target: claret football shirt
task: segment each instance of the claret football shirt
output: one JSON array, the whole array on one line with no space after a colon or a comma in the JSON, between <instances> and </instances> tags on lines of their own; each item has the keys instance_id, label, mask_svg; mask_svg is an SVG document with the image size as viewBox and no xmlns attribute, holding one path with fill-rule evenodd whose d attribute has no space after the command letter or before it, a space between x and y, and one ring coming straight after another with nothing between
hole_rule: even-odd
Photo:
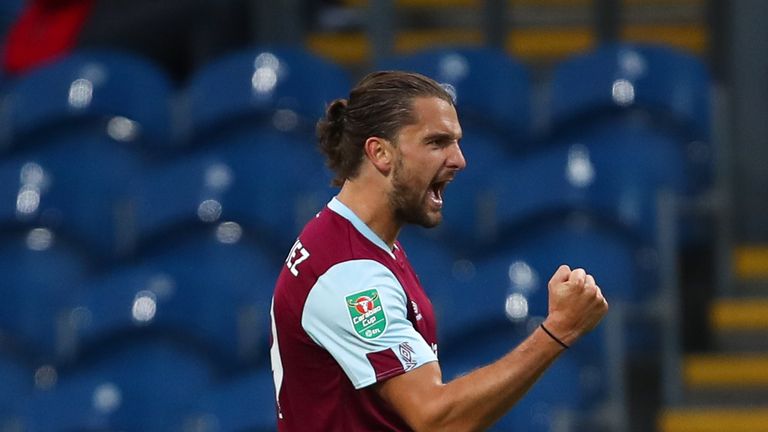
<instances>
[{"instance_id":1,"label":"claret football shirt","mask_svg":"<svg viewBox=\"0 0 768 432\"><path fill-rule=\"evenodd\" d=\"M409 427L375 391L372 385L437 360L437 342L433 308L398 242L391 249L346 206L334 198L303 230L289 253L275 287L272 308L272 336L271 359L277 397L278 427L280 432L343 431L410 431Z\"/></svg>"}]
</instances>

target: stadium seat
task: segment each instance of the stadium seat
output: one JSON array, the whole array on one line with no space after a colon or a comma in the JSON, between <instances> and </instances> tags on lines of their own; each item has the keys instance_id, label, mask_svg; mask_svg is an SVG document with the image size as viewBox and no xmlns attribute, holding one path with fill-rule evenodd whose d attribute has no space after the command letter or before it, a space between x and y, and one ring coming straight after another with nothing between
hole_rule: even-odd
<instances>
[{"instance_id":1,"label":"stadium seat","mask_svg":"<svg viewBox=\"0 0 768 432\"><path fill-rule=\"evenodd\" d=\"M647 298L655 293L656 281L651 268L641 262L640 248L645 245L629 232L583 213L577 211L548 216L535 217L514 227L484 256L480 256L475 259L477 270L473 283L492 294L492 287L500 291L507 290L505 296L519 294L520 305L514 304L516 312L507 310L508 316L514 319L527 319L531 317L545 317L547 313L547 282L560 264L569 264L573 268L582 267L595 275L607 298L617 301L637 301ZM489 308L488 315L498 308L498 297L485 296L476 292L465 295L477 297L477 309Z\"/></svg>"},{"instance_id":2,"label":"stadium seat","mask_svg":"<svg viewBox=\"0 0 768 432\"><path fill-rule=\"evenodd\" d=\"M596 116L639 109L650 113L655 122L664 122L684 133L690 138L709 141L711 130L711 91L712 79L703 62L695 57L668 47L642 44L607 44L587 53L577 55L556 65L551 82L551 120L556 128L568 125L575 127L583 127L585 122L594 121Z\"/></svg>"},{"instance_id":3,"label":"stadium seat","mask_svg":"<svg viewBox=\"0 0 768 432\"><path fill-rule=\"evenodd\" d=\"M119 341L154 336L182 341L204 353L219 364L233 366L265 362L267 357L269 328L269 308L273 285L280 268L280 262L250 241L240 226L231 222L223 222L155 249L141 256L138 263L115 269L111 273L84 286L73 310L87 315L89 319L74 329L80 352L87 352L89 347L111 340Z\"/></svg>"},{"instance_id":4,"label":"stadium seat","mask_svg":"<svg viewBox=\"0 0 768 432\"><path fill-rule=\"evenodd\" d=\"M24 232L4 232L0 241L0 272L3 276L3 300L0 304L0 330L10 346L15 346L32 361L54 361L61 355L66 341L60 339L67 316L65 312L78 284L87 276L90 263L80 252L50 230L43 228L35 228Z\"/></svg>"},{"instance_id":5,"label":"stadium seat","mask_svg":"<svg viewBox=\"0 0 768 432\"><path fill-rule=\"evenodd\" d=\"M195 426L195 432L236 432L240 431L267 432L276 430L275 388L271 371L267 368L261 368L255 371L233 377L224 382L215 385L202 395L196 409L187 416L186 424Z\"/></svg>"},{"instance_id":6,"label":"stadium seat","mask_svg":"<svg viewBox=\"0 0 768 432\"><path fill-rule=\"evenodd\" d=\"M32 390L33 384L33 370L20 358L12 353L4 350L0 352L0 382L2 386L2 391L0 391L0 430L12 430L10 425L17 421L16 417L21 413L21 401L29 396Z\"/></svg>"},{"instance_id":7,"label":"stadium seat","mask_svg":"<svg viewBox=\"0 0 768 432\"><path fill-rule=\"evenodd\" d=\"M146 142L167 142L171 135L170 104L171 85L168 79L157 67L141 58L124 53L109 51L83 51L70 54L52 63L28 73L13 83L9 90L3 112L5 145L16 147L42 145L46 142L55 141L65 132L73 130L81 131L85 129L96 130L114 137L118 141L133 146Z\"/></svg>"},{"instance_id":8,"label":"stadium seat","mask_svg":"<svg viewBox=\"0 0 768 432\"><path fill-rule=\"evenodd\" d=\"M93 352L92 358L70 370L60 370L58 379L51 389L37 391L25 404L22 429L29 432L58 431L140 431L153 432L181 430L184 413L191 409L199 396L212 382L212 370L208 364L194 353L177 345L153 342L146 342L142 344L103 347L101 351Z\"/></svg>"},{"instance_id":9,"label":"stadium seat","mask_svg":"<svg viewBox=\"0 0 768 432\"><path fill-rule=\"evenodd\" d=\"M408 226L404 228L399 237L399 241L407 256L424 289L430 298L438 324L438 335L440 342L445 341L473 326L476 318L473 308L468 308L466 304L461 304L461 300L476 290L470 282L475 276L473 263L468 260L431 231ZM467 293L462 297L461 292Z\"/></svg>"},{"instance_id":10,"label":"stadium seat","mask_svg":"<svg viewBox=\"0 0 768 432\"><path fill-rule=\"evenodd\" d=\"M447 47L428 50L408 55L395 56L384 60L377 65L377 69L404 70L418 72L446 85L455 96L457 107L463 126L492 131L508 140L508 144L523 147L531 137L531 86L529 74L525 67L503 51L487 48L453 48Z\"/></svg>"},{"instance_id":11,"label":"stadium seat","mask_svg":"<svg viewBox=\"0 0 768 432\"><path fill-rule=\"evenodd\" d=\"M596 127L605 128L617 123L640 125L662 131L685 150L692 177L703 191L713 183L715 150L712 144L712 79L705 65L700 59L668 47L651 45L609 44L586 54L578 55L561 63L554 69L550 92L549 117L550 126L554 134L559 136Z\"/></svg>"},{"instance_id":12,"label":"stadium seat","mask_svg":"<svg viewBox=\"0 0 768 432\"><path fill-rule=\"evenodd\" d=\"M684 151L667 136L643 127L607 127L599 131L568 137L546 148L528 155L493 174L494 181L490 186L496 205L496 231L503 230L504 224L513 224L537 214L557 213L569 209L578 209L597 214L634 232L647 243L656 241L658 194L664 190L681 196L690 194L694 187L689 177Z\"/></svg>"},{"instance_id":13,"label":"stadium seat","mask_svg":"<svg viewBox=\"0 0 768 432\"><path fill-rule=\"evenodd\" d=\"M551 432L561 430L577 430L602 431L590 422L604 400L604 394L601 388L605 386L605 376L597 364L584 365L569 352L557 359L515 406L490 430L498 432L512 431L517 432Z\"/></svg>"},{"instance_id":14,"label":"stadium seat","mask_svg":"<svg viewBox=\"0 0 768 432\"><path fill-rule=\"evenodd\" d=\"M297 135L273 130L258 130L216 141L211 145L159 165L140 180L136 195L135 218L140 243L150 243L162 233L181 227L226 220L237 221L281 254L289 249L305 223L321 210L335 193L330 187L330 175L323 165L322 156Z\"/></svg>"},{"instance_id":15,"label":"stadium seat","mask_svg":"<svg viewBox=\"0 0 768 432\"><path fill-rule=\"evenodd\" d=\"M324 60L300 47L273 47L263 46L240 51L225 56L202 67L194 73L185 89L186 116L188 121L187 138L192 142L209 141L211 137L227 129L244 127L252 129L258 127L276 128L283 131L296 130L313 133L315 123L324 113L326 105L336 98L347 97L350 87L349 79L341 67Z\"/></svg>"},{"instance_id":16,"label":"stadium seat","mask_svg":"<svg viewBox=\"0 0 768 432\"><path fill-rule=\"evenodd\" d=\"M0 179L6 180L0 188L0 226L13 229L42 226L56 230L60 234L85 247L88 253L100 262L106 262L130 253L133 241L133 227L129 212L131 203L128 193L131 182L140 177L143 168L141 162L131 150L117 146L112 139L106 136L91 136L78 134L65 134L46 147L15 152L11 157L0 161Z\"/></svg>"},{"instance_id":17,"label":"stadium seat","mask_svg":"<svg viewBox=\"0 0 768 432\"><path fill-rule=\"evenodd\" d=\"M139 177L146 161L143 149L150 149L149 142L164 142L170 140L170 84L154 66L134 57L113 52L79 52L40 68L18 80L10 90L3 114L10 149L0 166L0 177L8 180L0 190L0 224L38 224L53 228L85 245L92 255L104 261L129 254L133 235L131 221L126 219L130 201L127 192L131 181Z\"/></svg>"},{"instance_id":18,"label":"stadium seat","mask_svg":"<svg viewBox=\"0 0 768 432\"><path fill-rule=\"evenodd\" d=\"M517 159L506 147L508 142L477 128L465 127L461 146L467 165L446 188L445 192L442 223L434 229L443 240L457 247L474 247L479 243L492 241L495 234L496 212L497 205L491 184L495 181L493 173L501 171Z\"/></svg>"}]
</instances>

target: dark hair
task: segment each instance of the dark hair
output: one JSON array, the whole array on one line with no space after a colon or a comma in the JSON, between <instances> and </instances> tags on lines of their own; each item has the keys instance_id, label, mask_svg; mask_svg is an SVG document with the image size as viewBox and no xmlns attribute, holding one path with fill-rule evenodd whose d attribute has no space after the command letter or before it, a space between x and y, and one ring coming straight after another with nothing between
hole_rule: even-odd
<instances>
[{"instance_id":1,"label":"dark hair","mask_svg":"<svg viewBox=\"0 0 768 432\"><path fill-rule=\"evenodd\" d=\"M420 97L436 97L454 104L453 98L442 86L433 80L420 74L398 71L381 71L368 74L351 91L348 99L336 99L327 107L325 116L318 121L316 130L320 148L325 155L327 165L335 174L332 184L340 187L346 179L355 177L358 173L363 157L363 145L369 137L379 137L395 142L401 128L416 122L413 110L413 99Z\"/></svg>"}]
</instances>

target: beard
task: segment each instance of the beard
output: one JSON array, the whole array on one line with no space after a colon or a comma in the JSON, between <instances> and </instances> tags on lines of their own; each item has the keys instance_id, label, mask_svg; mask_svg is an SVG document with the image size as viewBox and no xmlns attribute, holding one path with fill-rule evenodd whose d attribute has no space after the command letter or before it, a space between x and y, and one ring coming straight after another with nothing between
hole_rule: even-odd
<instances>
[{"instance_id":1,"label":"beard","mask_svg":"<svg viewBox=\"0 0 768 432\"><path fill-rule=\"evenodd\" d=\"M396 220L402 223L414 224L426 228L432 228L440 224L442 220L442 213L439 211L431 215L427 208L427 190L420 191L415 188L410 186L408 180L409 176L404 167L402 158L396 162L393 173L393 189L389 195L389 199L391 207L394 211L394 215Z\"/></svg>"}]
</instances>

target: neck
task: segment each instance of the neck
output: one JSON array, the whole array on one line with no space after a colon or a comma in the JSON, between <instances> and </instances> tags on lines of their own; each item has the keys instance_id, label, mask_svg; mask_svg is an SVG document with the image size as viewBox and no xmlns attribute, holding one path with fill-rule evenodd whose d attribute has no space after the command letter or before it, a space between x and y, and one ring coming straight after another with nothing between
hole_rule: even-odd
<instances>
[{"instance_id":1,"label":"neck","mask_svg":"<svg viewBox=\"0 0 768 432\"><path fill-rule=\"evenodd\" d=\"M369 187L363 188L361 183L354 181L347 180L336 198L350 209L378 236L392 249L396 239L402 227L402 223L397 222L395 218L389 202L389 194L384 190L373 190Z\"/></svg>"}]
</instances>

